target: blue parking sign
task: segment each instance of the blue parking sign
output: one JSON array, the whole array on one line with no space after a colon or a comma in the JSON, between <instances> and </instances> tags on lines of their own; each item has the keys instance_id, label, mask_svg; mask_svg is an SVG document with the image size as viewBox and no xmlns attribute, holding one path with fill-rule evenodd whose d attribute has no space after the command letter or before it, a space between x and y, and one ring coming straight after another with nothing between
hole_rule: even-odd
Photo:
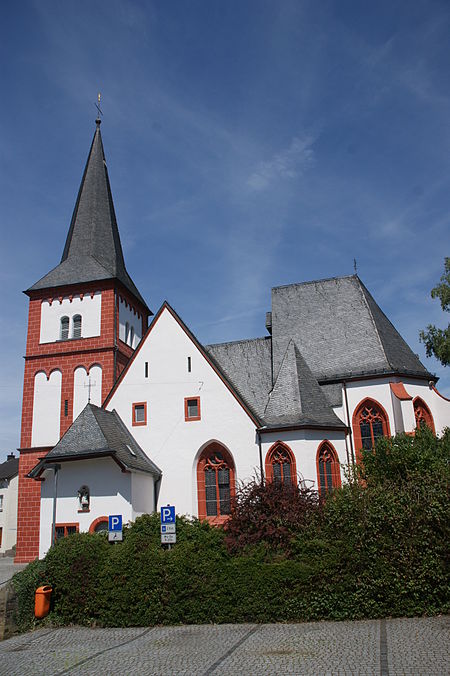
<instances>
[{"instance_id":1,"label":"blue parking sign","mask_svg":"<svg viewBox=\"0 0 450 676\"><path fill-rule=\"evenodd\" d=\"M108 520L108 529L111 533L112 532L122 531L122 515L109 515Z\"/></svg>"},{"instance_id":2,"label":"blue parking sign","mask_svg":"<svg viewBox=\"0 0 450 676\"><path fill-rule=\"evenodd\" d=\"M174 524L176 520L175 513L175 506L168 505L166 506L161 507L161 524Z\"/></svg>"}]
</instances>

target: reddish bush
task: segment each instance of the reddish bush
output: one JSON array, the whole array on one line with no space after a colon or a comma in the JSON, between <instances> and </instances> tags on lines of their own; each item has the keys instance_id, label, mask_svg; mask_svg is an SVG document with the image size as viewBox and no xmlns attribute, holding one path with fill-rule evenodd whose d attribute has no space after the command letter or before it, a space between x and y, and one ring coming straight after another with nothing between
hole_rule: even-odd
<instances>
[{"instance_id":1,"label":"reddish bush","mask_svg":"<svg viewBox=\"0 0 450 676\"><path fill-rule=\"evenodd\" d=\"M241 550L249 546L264 542L272 548L277 549L289 555L291 539L308 523L319 508L319 501L317 492L291 485L287 485L277 482L261 482L254 480L240 487L237 491L230 517L225 526L227 547L232 553Z\"/></svg>"}]
</instances>

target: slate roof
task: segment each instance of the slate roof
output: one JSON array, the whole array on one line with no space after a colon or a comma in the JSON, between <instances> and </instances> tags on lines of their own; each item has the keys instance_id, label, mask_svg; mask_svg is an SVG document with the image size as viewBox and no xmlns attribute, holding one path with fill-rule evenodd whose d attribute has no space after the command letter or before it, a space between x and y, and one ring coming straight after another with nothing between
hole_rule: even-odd
<instances>
[{"instance_id":1,"label":"slate roof","mask_svg":"<svg viewBox=\"0 0 450 676\"><path fill-rule=\"evenodd\" d=\"M35 478L44 470L46 464L66 460L79 460L90 457L105 456L114 456L125 469L142 471L161 477L161 471L147 456L123 423L116 411L108 411L89 403L76 419L53 449L29 473L30 477Z\"/></svg>"},{"instance_id":2,"label":"slate roof","mask_svg":"<svg viewBox=\"0 0 450 676\"><path fill-rule=\"evenodd\" d=\"M97 119L97 125L85 168L60 264L29 288L27 292L64 285L69 285L108 279L117 279L147 308L146 304L126 270L115 213L100 129L100 121Z\"/></svg>"},{"instance_id":3,"label":"slate roof","mask_svg":"<svg viewBox=\"0 0 450 676\"><path fill-rule=\"evenodd\" d=\"M268 394L272 388L271 353L271 338L258 338L254 339L224 343L205 346L205 350L215 361L233 387L261 420L267 403Z\"/></svg>"},{"instance_id":4,"label":"slate roof","mask_svg":"<svg viewBox=\"0 0 450 676\"><path fill-rule=\"evenodd\" d=\"M273 388L270 393L264 415L264 420L266 427L298 426L326 427L340 428L345 429L346 425L337 417L325 395L292 339L289 343Z\"/></svg>"},{"instance_id":5,"label":"slate roof","mask_svg":"<svg viewBox=\"0 0 450 676\"><path fill-rule=\"evenodd\" d=\"M290 339L294 341L314 375L320 381L349 378L353 376L398 373L413 375L426 378L433 378L381 310L359 278L354 276L321 280L272 288L272 318L273 368L276 377Z\"/></svg>"},{"instance_id":6,"label":"slate roof","mask_svg":"<svg viewBox=\"0 0 450 676\"><path fill-rule=\"evenodd\" d=\"M7 460L0 464L0 480L5 479L9 480L18 474L19 462L19 457Z\"/></svg>"},{"instance_id":7,"label":"slate roof","mask_svg":"<svg viewBox=\"0 0 450 676\"><path fill-rule=\"evenodd\" d=\"M233 387L258 417L262 425L270 427L279 425L344 426L334 413L333 407L342 406L342 381L347 378L398 373L429 379L435 378L425 368L384 314L359 278L354 276L326 279L272 288L271 337L210 345L205 348L214 359Z\"/></svg>"}]
</instances>

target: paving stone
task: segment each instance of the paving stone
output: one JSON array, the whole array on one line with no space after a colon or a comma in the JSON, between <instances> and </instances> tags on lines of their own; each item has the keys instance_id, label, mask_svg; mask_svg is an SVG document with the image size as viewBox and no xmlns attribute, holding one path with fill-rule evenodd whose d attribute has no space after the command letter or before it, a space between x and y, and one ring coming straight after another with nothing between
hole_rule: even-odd
<instances>
[{"instance_id":1,"label":"paving stone","mask_svg":"<svg viewBox=\"0 0 450 676\"><path fill-rule=\"evenodd\" d=\"M67 673L73 676L94 676L199 675L255 674L259 676L293 674L305 676L363 676L367 675L398 676L445 676L450 674L448 639L450 619L445 617L350 622L323 622L296 624L252 625L199 625L174 627L93 629L78 627L43 629L0 642L0 676L62 676ZM387 649L383 654L380 649L383 645L383 632Z\"/></svg>"}]
</instances>

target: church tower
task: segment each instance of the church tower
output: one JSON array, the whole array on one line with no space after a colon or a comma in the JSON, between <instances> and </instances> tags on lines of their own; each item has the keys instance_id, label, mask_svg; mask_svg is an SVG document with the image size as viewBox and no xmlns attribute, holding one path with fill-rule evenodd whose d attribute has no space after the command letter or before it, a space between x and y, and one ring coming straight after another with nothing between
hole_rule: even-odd
<instances>
[{"instance_id":1,"label":"church tower","mask_svg":"<svg viewBox=\"0 0 450 676\"><path fill-rule=\"evenodd\" d=\"M94 136L83 175L60 264L24 292L30 298L24 381L19 472L19 494L16 562L32 561L39 554L40 483L27 477L28 472L58 441L89 401L100 406L129 359L147 328L150 311L126 270L114 208L100 129L101 120L97 119Z\"/></svg>"}]
</instances>

